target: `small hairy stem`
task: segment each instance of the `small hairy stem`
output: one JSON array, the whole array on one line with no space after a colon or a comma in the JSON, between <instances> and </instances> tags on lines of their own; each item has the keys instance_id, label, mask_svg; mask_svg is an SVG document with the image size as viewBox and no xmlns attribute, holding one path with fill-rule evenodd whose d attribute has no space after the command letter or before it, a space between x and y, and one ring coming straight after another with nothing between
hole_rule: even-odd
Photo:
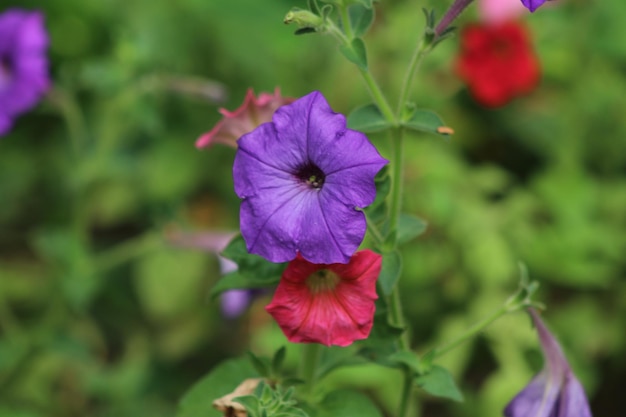
<instances>
[{"instance_id":1,"label":"small hairy stem","mask_svg":"<svg viewBox=\"0 0 626 417\"><path fill-rule=\"evenodd\" d=\"M370 93L376 104L380 110L386 121L393 126L395 126L397 122L394 114L384 95L372 75L368 70L359 69L360 72L367 86Z\"/></svg>"}]
</instances>

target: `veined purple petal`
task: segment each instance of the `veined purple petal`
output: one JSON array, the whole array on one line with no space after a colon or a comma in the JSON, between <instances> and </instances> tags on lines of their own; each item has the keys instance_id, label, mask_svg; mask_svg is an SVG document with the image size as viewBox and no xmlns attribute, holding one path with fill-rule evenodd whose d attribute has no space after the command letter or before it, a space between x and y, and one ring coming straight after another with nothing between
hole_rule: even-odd
<instances>
[{"instance_id":1,"label":"veined purple petal","mask_svg":"<svg viewBox=\"0 0 626 417\"><path fill-rule=\"evenodd\" d=\"M347 129L345 116L333 112L320 92L314 92L280 108L274 114L272 123L262 125L239 140L233 170L235 189L238 196L243 199L240 212L240 227L249 251L260 255L273 262L284 262L294 259L299 251L307 261L318 263L347 263L362 241L366 230L364 214L356 209L372 204L375 196L374 176L387 163L362 133Z\"/></svg>"}]
</instances>

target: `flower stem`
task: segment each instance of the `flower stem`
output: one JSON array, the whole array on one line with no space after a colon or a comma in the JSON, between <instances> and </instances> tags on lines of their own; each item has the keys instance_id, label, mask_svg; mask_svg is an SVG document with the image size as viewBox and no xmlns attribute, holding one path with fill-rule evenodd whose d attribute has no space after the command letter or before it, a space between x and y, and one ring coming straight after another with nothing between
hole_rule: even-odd
<instances>
[{"instance_id":1,"label":"flower stem","mask_svg":"<svg viewBox=\"0 0 626 417\"><path fill-rule=\"evenodd\" d=\"M364 80L373 99L388 123L393 126L396 126L397 123L396 118L391 108L386 99L372 75L369 71L359 68L359 70Z\"/></svg>"},{"instance_id":2,"label":"flower stem","mask_svg":"<svg viewBox=\"0 0 626 417\"><path fill-rule=\"evenodd\" d=\"M442 356L457 347L483 330L492 323L503 316L512 311L511 310L508 305L504 305L485 318L471 327L464 333L454 340L432 351L430 354L431 360L441 356Z\"/></svg>"},{"instance_id":3,"label":"flower stem","mask_svg":"<svg viewBox=\"0 0 626 417\"><path fill-rule=\"evenodd\" d=\"M392 153L392 169L391 180L392 180L390 196L389 227L389 231L393 238L393 248L396 248L396 240L398 224L402 201L403 158L403 128L396 128L391 131L392 144L393 148Z\"/></svg>"},{"instance_id":4,"label":"flower stem","mask_svg":"<svg viewBox=\"0 0 626 417\"><path fill-rule=\"evenodd\" d=\"M339 13L340 13L342 24L344 31L344 32L349 40L353 39L354 37L351 26L348 12L348 8L344 5L341 5L343 6L338 9L340 9Z\"/></svg>"},{"instance_id":5,"label":"flower stem","mask_svg":"<svg viewBox=\"0 0 626 417\"><path fill-rule=\"evenodd\" d=\"M400 119L405 105L410 92L414 76L421 62L428 51L424 37L422 37L419 42L414 52L406 72L400 92L400 96L396 112L398 119Z\"/></svg>"},{"instance_id":6,"label":"flower stem","mask_svg":"<svg viewBox=\"0 0 626 417\"><path fill-rule=\"evenodd\" d=\"M302 391L305 396L309 396L312 394L315 383L318 359L320 355L320 345L316 343L308 343L302 345L302 350L300 366L300 375L305 382L302 386Z\"/></svg>"},{"instance_id":7,"label":"flower stem","mask_svg":"<svg viewBox=\"0 0 626 417\"><path fill-rule=\"evenodd\" d=\"M105 271L111 269L154 250L163 244L163 238L159 233L149 232L138 237L130 239L117 245L111 249L96 256L95 260L96 266L99 271Z\"/></svg>"}]
</instances>

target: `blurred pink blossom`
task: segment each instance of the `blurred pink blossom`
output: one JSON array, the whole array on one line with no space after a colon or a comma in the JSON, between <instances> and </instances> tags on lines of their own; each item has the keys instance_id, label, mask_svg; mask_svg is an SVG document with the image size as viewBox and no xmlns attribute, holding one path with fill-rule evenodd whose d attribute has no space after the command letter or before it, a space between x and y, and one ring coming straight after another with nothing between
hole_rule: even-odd
<instances>
[{"instance_id":1,"label":"blurred pink blossom","mask_svg":"<svg viewBox=\"0 0 626 417\"><path fill-rule=\"evenodd\" d=\"M478 13L482 21L487 24L499 24L510 20L514 20L527 13L527 10L519 0L479 0L477 5L478 9Z\"/></svg>"}]
</instances>

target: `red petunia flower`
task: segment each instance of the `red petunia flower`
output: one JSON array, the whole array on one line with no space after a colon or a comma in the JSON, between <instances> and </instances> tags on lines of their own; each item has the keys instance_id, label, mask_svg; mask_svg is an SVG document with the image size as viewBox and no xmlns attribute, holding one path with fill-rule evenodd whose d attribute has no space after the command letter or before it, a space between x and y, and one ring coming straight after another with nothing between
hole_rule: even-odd
<instances>
[{"instance_id":1,"label":"red petunia flower","mask_svg":"<svg viewBox=\"0 0 626 417\"><path fill-rule=\"evenodd\" d=\"M480 103L489 107L496 107L504 105L517 96L528 93L534 89L540 78L540 66L531 44L528 33L522 24L510 21L494 25L472 24L465 27L461 33L461 52L456 64L456 73L467 83L473 97Z\"/></svg>"},{"instance_id":2,"label":"red petunia flower","mask_svg":"<svg viewBox=\"0 0 626 417\"><path fill-rule=\"evenodd\" d=\"M237 109L231 112L223 108L218 110L224 117L215 125L213 129L200 137L196 142L196 147L201 148L210 146L216 143L220 143L226 145L236 148L237 144L236 141L243 135L250 132L263 123L271 122L273 114L278 108L295 100L294 98L286 97L282 97L280 93L280 89L276 88L273 94L266 93L262 93L256 98L252 89L248 90L243 104Z\"/></svg>"},{"instance_id":3,"label":"red petunia flower","mask_svg":"<svg viewBox=\"0 0 626 417\"><path fill-rule=\"evenodd\" d=\"M353 341L367 338L372 327L375 309L376 291L376 281L380 273L382 261L382 256L367 249L355 253L348 264L313 264L299 256L288 264L271 302L265 309L272 315L291 342L320 343L328 346L332 345L345 346L350 345Z\"/></svg>"}]
</instances>

